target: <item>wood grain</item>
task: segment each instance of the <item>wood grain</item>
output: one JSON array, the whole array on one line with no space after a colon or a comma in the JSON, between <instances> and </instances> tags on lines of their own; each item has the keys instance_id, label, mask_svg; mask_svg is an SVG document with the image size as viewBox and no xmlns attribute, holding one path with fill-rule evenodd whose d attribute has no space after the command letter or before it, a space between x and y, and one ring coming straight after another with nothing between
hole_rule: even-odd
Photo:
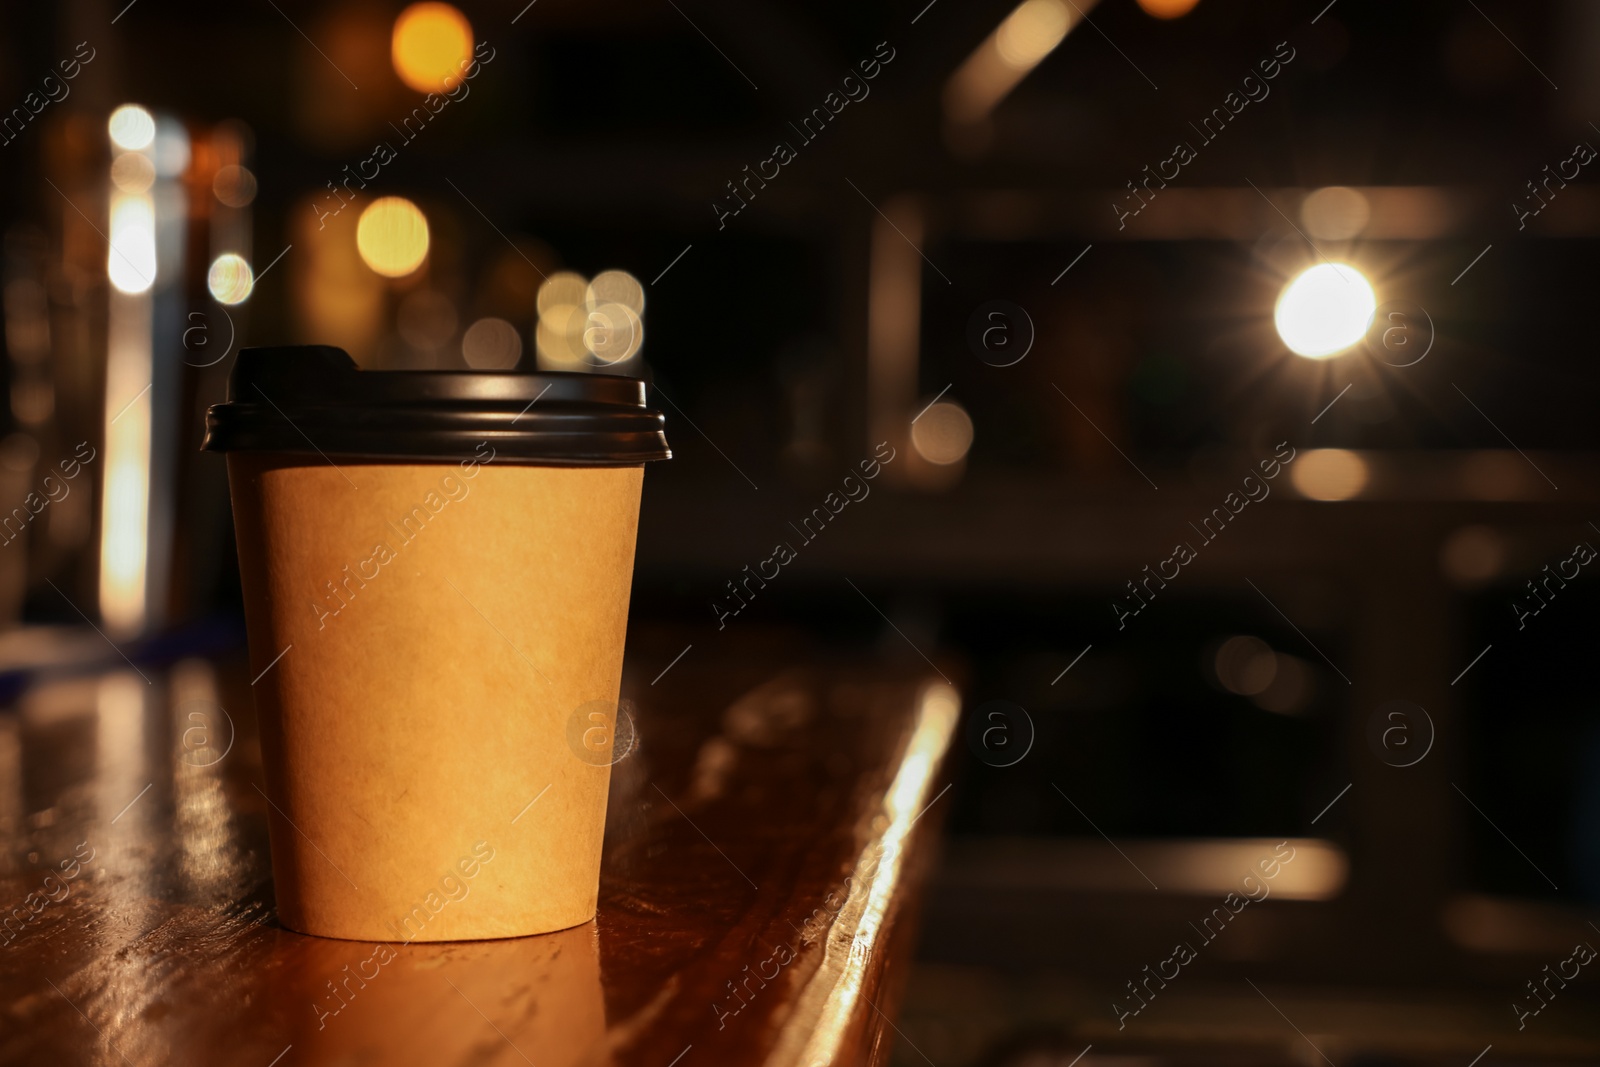
<instances>
[{"instance_id":1,"label":"wood grain","mask_svg":"<svg viewBox=\"0 0 1600 1067\"><path fill-rule=\"evenodd\" d=\"M756 657L708 652L685 658L655 685L633 680L638 743L614 769L598 919L562 933L500 941L382 944L320 939L288 931L275 920L260 761L244 670L189 661L174 669L35 685L0 723L0 826L5 835L0 902L0 1064L433 1064L642 1065L884 1063L894 1036L889 1026L915 899L940 812L944 758L959 707L954 691L935 678L856 666L777 667Z\"/></svg>"}]
</instances>

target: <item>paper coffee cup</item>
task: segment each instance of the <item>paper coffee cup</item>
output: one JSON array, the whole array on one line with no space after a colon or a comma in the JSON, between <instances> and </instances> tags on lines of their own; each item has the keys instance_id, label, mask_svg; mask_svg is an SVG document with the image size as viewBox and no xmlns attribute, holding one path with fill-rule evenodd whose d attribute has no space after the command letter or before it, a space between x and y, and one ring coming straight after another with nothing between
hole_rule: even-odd
<instances>
[{"instance_id":1,"label":"paper coffee cup","mask_svg":"<svg viewBox=\"0 0 1600 1067\"><path fill-rule=\"evenodd\" d=\"M578 374L362 372L337 348L245 349L230 378L229 402L210 411L206 449L227 453L251 650L279 916L286 926L309 933L369 941L434 941L518 936L568 928L593 918L644 461L668 457L659 414L645 409L642 382Z\"/></svg>"}]
</instances>

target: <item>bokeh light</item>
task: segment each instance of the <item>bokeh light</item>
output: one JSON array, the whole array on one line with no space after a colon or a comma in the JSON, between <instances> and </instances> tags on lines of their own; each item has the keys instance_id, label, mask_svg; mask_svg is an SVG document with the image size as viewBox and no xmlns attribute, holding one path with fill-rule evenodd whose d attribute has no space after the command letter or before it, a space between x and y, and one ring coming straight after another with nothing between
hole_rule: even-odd
<instances>
[{"instance_id":1,"label":"bokeh light","mask_svg":"<svg viewBox=\"0 0 1600 1067\"><path fill-rule=\"evenodd\" d=\"M582 337L585 351L601 364L612 365L624 361L637 352L642 343L643 330L641 320L632 308L617 302L608 302L595 307L586 308Z\"/></svg>"},{"instance_id":2,"label":"bokeh light","mask_svg":"<svg viewBox=\"0 0 1600 1067\"><path fill-rule=\"evenodd\" d=\"M1252 702L1264 710L1280 714L1293 715L1305 710L1314 688L1314 674L1306 661L1294 656L1274 652L1274 676L1270 684L1260 692L1251 696Z\"/></svg>"},{"instance_id":3,"label":"bokeh light","mask_svg":"<svg viewBox=\"0 0 1600 1067\"><path fill-rule=\"evenodd\" d=\"M585 319L585 311L576 304L555 303L541 309L536 330L536 343L539 366L543 369L564 370L579 370L583 369L586 350L582 341Z\"/></svg>"},{"instance_id":4,"label":"bokeh light","mask_svg":"<svg viewBox=\"0 0 1600 1067\"><path fill-rule=\"evenodd\" d=\"M113 197L110 214L110 238L107 256L107 274L113 286L123 293L135 294L147 291L155 282L157 270L154 207L151 197L143 194L118 194Z\"/></svg>"},{"instance_id":5,"label":"bokeh light","mask_svg":"<svg viewBox=\"0 0 1600 1067\"><path fill-rule=\"evenodd\" d=\"M237 305L247 299L253 290L254 280L252 268L244 258L234 253L224 253L215 259L208 270L207 281L209 291L218 302L227 305Z\"/></svg>"},{"instance_id":6,"label":"bokeh light","mask_svg":"<svg viewBox=\"0 0 1600 1067\"><path fill-rule=\"evenodd\" d=\"M1371 285L1360 272L1348 264L1324 263L1309 267L1287 285L1280 296L1275 309L1275 323L1281 339L1294 353L1310 358L1325 358L1343 351L1361 340L1371 322L1377 303Z\"/></svg>"},{"instance_id":7,"label":"bokeh light","mask_svg":"<svg viewBox=\"0 0 1600 1067\"><path fill-rule=\"evenodd\" d=\"M951 75L944 88L943 103L948 124L946 134L955 150L965 153L982 150L989 141L988 122L995 107L1066 37L1081 12L1066 0L1023 0Z\"/></svg>"},{"instance_id":8,"label":"bokeh light","mask_svg":"<svg viewBox=\"0 0 1600 1067\"><path fill-rule=\"evenodd\" d=\"M536 299L536 306L541 315L548 310L559 305L578 306L585 302L589 282L581 275L567 270L550 274L539 290Z\"/></svg>"},{"instance_id":9,"label":"bokeh light","mask_svg":"<svg viewBox=\"0 0 1600 1067\"><path fill-rule=\"evenodd\" d=\"M149 156L141 152L133 151L121 152L114 158L111 169L112 182L121 191L131 193L142 193L148 191L156 180L156 168Z\"/></svg>"},{"instance_id":10,"label":"bokeh light","mask_svg":"<svg viewBox=\"0 0 1600 1067\"><path fill-rule=\"evenodd\" d=\"M1357 236L1364 230L1371 217L1371 207L1365 195L1353 188L1342 186L1330 186L1316 190L1305 198L1300 209L1302 223L1313 238L1333 240L1347 240Z\"/></svg>"},{"instance_id":11,"label":"bokeh light","mask_svg":"<svg viewBox=\"0 0 1600 1067\"><path fill-rule=\"evenodd\" d=\"M578 371L619 364L637 355L643 340L642 312L645 301L644 289L636 277L626 271L613 269L600 272L592 280L570 270L551 273L540 286L536 298L539 315L534 337L540 368Z\"/></svg>"},{"instance_id":12,"label":"bokeh light","mask_svg":"<svg viewBox=\"0 0 1600 1067\"><path fill-rule=\"evenodd\" d=\"M569 271L559 271L549 275L539 289L536 298L538 318L535 334L538 365L543 369L562 370L582 370L587 352L583 343L586 315L585 308L589 283L581 274Z\"/></svg>"},{"instance_id":13,"label":"bokeh light","mask_svg":"<svg viewBox=\"0 0 1600 1067\"><path fill-rule=\"evenodd\" d=\"M403 277L415 271L426 258L429 247L429 231L425 216L415 204L401 197L384 197L375 201L362 212L357 228L357 247L364 262L376 273L393 278Z\"/></svg>"},{"instance_id":14,"label":"bokeh light","mask_svg":"<svg viewBox=\"0 0 1600 1067\"><path fill-rule=\"evenodd\" d=\"M522 340L515 326L503 318L487 317L478 320L468 327L462 338L462 355L469 367L479 370L506 370L515 366L521 357Z\"/></svg>"},{"instance_id":15,"label":"bokeh light","mask_svg":"<svg viewBox=\"0 0 1600 1067\"><path fill-rule=\"evenodd\" d=\"M446 77L461 78L463 63L470 60L472 53L472 29L466 17L450 4L433 2L411 4L396 18L391 41L391 54L395 70L403 82L411 88L424 93L442 91Z\"/></svg>"},{"instance_id":16,"label":"bokeh light","mask_svg":"<svg viewBox=\"0 0 1600 1067\"><path fill-rule=\"evenodd\" d=\"M181 176L188 168L192 155L190 142L187 130L182 123L169 117L164 117L156 123L155 134L150 152L158 175L164 178L175 178Z\"/></svg>"},{"instance_id":17,"label":"bokeh light","mask_svg":"<svg viewBox=\"0 0 1600 1067\"><path fill-rule=\"evenodd\" d=\"M108 130L112 141L119 148L136 151L148 148L156 137L156 124L150 113L142 107L132 104L125 104L113 111L108 122Z\"/></svg>"},{"instance_id":18,"label":"bokeh light","mask_svg":"<svg viewBox=\"0 0 1600 1067\"><path fill-rule=\"evenodd\" d=\"M1071 12L1062 0L1026 0L1009 15L997 30L995 40L997 50L1002 61L1015 70L1029 70L1059 45L1071 27Z\"/></svg>"},{"instance_id":19,"label":"bokeh light","mask_svg":"<svg viewBox=\"0 0 1600 1067\"><path fill-rule=\"evenodd\" d=\"M1226 690L1243 696L1254 696L1267 690L1277 676L1278 668L1277 656L1266 642L1256 637L1241 635L1228 638L1219 646L1214 659L1213 668L1218 681Z\"/></svg>"},{"instance_id":20,"label":"bokeh light","mask_svg":"<svg viewBox=\"0 0 1600 1067\"><path fill-rule=\"evenodd\" d=\"M623 305L638 315L642 315L644 308L644 293L642 284L628 271L612 269L597 274L587 287L584 301L591 307L597 308L604 304L615 303Z\"/></svg>"},{"instance_id":21,"label":"bokeh light","mask_svg":"<svg viewBox=\"0 0 1600 1067\"><path fill-rule=\"evenodd\" d=\"M1340 449L1318 449L1302 453L1291 466L1291 478L1296 489L1306 497L1322 501L1335 501L1351 499L1359 494L1368 483L1369 473L1367 463L1356 452Z\"/></svg>"},{"instance_id":22,"label":"bokeh light","mask_svg":"<svg viewBox=\"0 0 1600 1067\"><path fill-rule=\"evenodd\" d=\"M245 166L230 164L219 168L213 179L212 187L214 194L220 202L229 207L240 208L252 203L257 191L257 182L253 173Z\"/></svg>"},{"instance_id":23,"label":"bokeh light","mask_svg":"<svg viewBox=\"0 0 1600 1067\"><path fill-rule=\"evenodd\" d=\"M965 458L973 442L974 430L971 418L960 405L952 401L940 401L927 409L911 425L911 438L913 446L921 457L931 463L943 466L957 463Z\"/></svg>"},{"instance_id":24,"label":"bokeh light","mask_svg":"<svg viewBox=\"0 0 1600 1067\"><path fill-rule=\"evenodd\" d=\"M1473 588L1487 583L1499 575L1507 564L1509 552L1505 538L1491 528L1480 524L1473 524L1456 528L1445 540L1441 546L1439 557L1440 568L1445 577L1454 585L1465 588Z\"/></svg>"},{"instance_id":25,"label":"bokeh light","mask_svg":"<svg viewBox=\"0 0 1600 1067\"><path fill-rule=\"evenodd\" d=\"M1184 16L1196 6L1198 0L1137 0L1138 4L1147 14L1160 19L1174 19Z\"/></svg>"}]
</instances>

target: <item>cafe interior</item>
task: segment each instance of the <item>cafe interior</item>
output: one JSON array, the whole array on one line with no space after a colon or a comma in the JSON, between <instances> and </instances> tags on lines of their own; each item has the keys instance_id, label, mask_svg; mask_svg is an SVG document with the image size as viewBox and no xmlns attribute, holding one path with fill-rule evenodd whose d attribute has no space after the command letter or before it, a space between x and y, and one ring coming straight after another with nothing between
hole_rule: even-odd
<instances>
[{"instance_id":1,"label":"cafe interior","mask_svg":"<svg viewBox=\"0 0 1600 1067\"><path fill-rule=\"evenodd\" d=\"M1600 7L1588 0L873 0L492 0L63 1L0 14L0 311L0 1064L884 1064L939 1067L1576 1064L1600 1062L1600 743L1595 673L1600 474L1592 305L1580 292L1600 250ZM356 942L301 933L278 915L285 844L305 835L284 812L261 726L296 662L248 625L227 459L201 448L244 348L335 345L366 372L637 378L673 453L645 470L613 736L596 917L578 927L521 938ZM394 662L401 679L487 672L524 651L480 610L436 627L478 626L479 662ZM458 708L419 726L396 709L393 731L440 752L470 740L485 770L520 757L492 735L451 739ZM513 552L463 561L478 588L542 603ZM580 522L539 533L539 553L580 558L595 534ZM505 833L548 817L533 798ZM528 715L519 696L483 715Z\"/></svg>"}]
</instances>

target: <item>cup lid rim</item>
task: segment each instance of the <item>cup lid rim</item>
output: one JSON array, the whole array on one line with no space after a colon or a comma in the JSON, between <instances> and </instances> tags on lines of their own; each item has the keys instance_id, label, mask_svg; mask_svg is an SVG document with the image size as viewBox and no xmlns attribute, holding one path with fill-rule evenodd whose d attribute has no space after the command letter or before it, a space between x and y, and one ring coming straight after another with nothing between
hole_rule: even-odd
<instances>
[{"instance_id":1,"label":"cup lid rim","mask_svg":"<svg viewBox=\"0 0 1600 1067\"><path fill-rule=\"evenodd\" d=\"M417 462L450 462L473 457L482 443L490 443L498 456L512 463L591 466L631 465L670 458L662 414L646 405L646 382L617 375L560 372L421 370L362 370L345 351L330 345L250 347L240 351L229 377L227 402L209 407L202 450L217 452L303 452L375 460L394 458Z\"/></svg>"}]
</instances>

